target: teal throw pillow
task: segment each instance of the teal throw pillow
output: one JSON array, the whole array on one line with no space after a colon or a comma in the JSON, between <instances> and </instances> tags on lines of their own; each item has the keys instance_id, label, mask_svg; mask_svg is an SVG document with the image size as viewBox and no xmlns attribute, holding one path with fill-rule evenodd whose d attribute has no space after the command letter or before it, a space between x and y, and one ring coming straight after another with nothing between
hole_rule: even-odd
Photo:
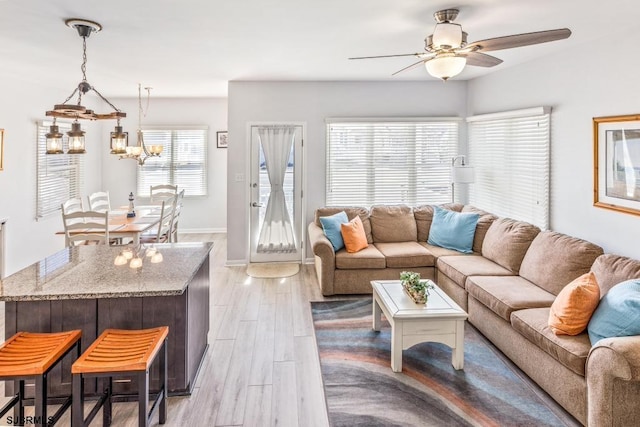
<instances>
[{"instance_id":1,"label":"teal throw pillow","mask_svg":"<svg viewBox=\"0 0 640 427\"><path fill-rule=\"evenodd\" d=\"M428 238L429 244L465 253L472 253L472 247L477 223L479 219L479 214L475 213L461 213L444 209L434 206L434 214Z\"/></svg>"},{"instance_id":2,"label":"teal throw pillow","mask_svg":"<svg viewBox=\"0 0 640 427\"><path fill-rule=\"evenodd\" d=\"M341 232L341 224L345 224L349 222L347 215L343 210L333 215L319 218L325 235L331 243L336 252L344 247L344 243Z\"/></svg>"},{"instance_id":3,"label":"teal throw pillow","mask_svg":"<svg viewBox=\"0 0 640 427\"><path fill-rule=\"evenodd\" d=\"M588 325L588 334L592 345L594 345L600 340L604 338L615 337L640 335L640 279L634 279L617 284L602 298L591 319Z\"/></svg>"}]
</instances>

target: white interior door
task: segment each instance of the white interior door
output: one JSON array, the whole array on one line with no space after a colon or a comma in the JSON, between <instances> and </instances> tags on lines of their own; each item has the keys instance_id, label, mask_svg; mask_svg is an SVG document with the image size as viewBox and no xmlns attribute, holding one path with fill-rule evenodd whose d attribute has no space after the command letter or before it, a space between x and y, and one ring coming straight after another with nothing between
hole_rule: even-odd
<instances>
[{"instance_id":1,"label":"white interior door","mask_svg":"<svg viewBox=\"0 0 640 427\"><path fill-rule=\"evenodd\" d=\"M302 262L302 149L303 125L290 124L251 125L251 166L250 237L250 262Z\"/></svg>"}]
</instances>

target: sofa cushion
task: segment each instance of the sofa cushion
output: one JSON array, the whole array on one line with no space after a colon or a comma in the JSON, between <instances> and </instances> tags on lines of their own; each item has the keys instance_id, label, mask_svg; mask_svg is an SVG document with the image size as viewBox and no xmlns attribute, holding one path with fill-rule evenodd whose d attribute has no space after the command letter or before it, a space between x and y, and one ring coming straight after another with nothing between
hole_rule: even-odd
<instances>
[{"instance_id":1,"label":"sofa cushion","mask_svg":"<svg viewBox=\"0 0 640 427\"><path fill-rule=\"evenodd\" d=\"M434 206L434 214L427 242L430 244L458 251L464 253L473 253L472 249L476 226L480 215L476 213L462 213L451 211Z\"/></svg>"},{"instance_id":2,"label":"sofa cushion","mask_svg":"<svg viewBox=\"0 0 640 427\"><path fill-rule=\"evenodd\" d=\"M320 222L324 233L327 238L333 246L334 251L338 251L344 247L344 243L341 231L341 224L349 221L344 210L337 213L329 216L323 216L319 217Z\"/></svg>"},{"instance_id":3,"label":"sofa cushion","mask_svg":"<svg viewBox=\"0 0 640 427\"><path fill-rule=\"evenodd\" d=\"M434 209L433 210L433 205L423 205L414 208L413 210L417 228L417 237L419 242L426 242L428 238L432 221ZM462 210L463 206L462 204L451 203L447 204L438 205L442 208L458 212Z\"/></svg>"},{"instance_id":4,"label":"sofa cushion","mask_svg":"<svg viewBox=\"0 0 640 427\"><path fill-rule=\"evenodd\" d=\"M584 240L551 231L543 231L535 237L522 261L519 274L525 278L553 294L557 295L567 283L588 272L596 259L604 252L600 247Z\"/></svg>"},{"instance_id":5,"label":"sofa cushion","mask_svg":"<svg viewBox=\"0 0 640 427\"><path fill-rule=\"evenodd\" d=\"M373 245L369 245L368 247L360 251L353 253L349 253L343 249L337 252L335 261L337 269L384 269L386 266L385 256Z\"/></svg>"},{"instance_id":6,"label":"sofa cushion","mask_svg":"<svg viewBox=\"0 0 640 427\"><path fill-rule=\"evenodd\" d=\"M380 243L417 241L417 228L412 208L405 205L376 205L371 208L370 214L373 242Z\"/></svg>"},{"instance_id":7,"label":"sofa cushion","mask_svg":"<svg viewBox=\"0 0 640 427\"><path fill-rule=\"evenodd\" d=\"M355 216L352 220L345 224L341 224L341 231L346 251L350 253L354 253L359 251L368 247L368 245L362 222L359 216Z\"/></svg>"},{"instance_id":8,"label":"sofa cushion","mask_svg":"<svg viewBox=\"0 0 640 427\"><path fill-rule=\"evenodd\" d=\"M517 275L526 252L536 235L540 232L539 228L531 224L524 222L506 218L499 218L493 222L488 229L484 239L481 252L483 256L499 264Z\"/></svg>"},{"instance_id":9,"label":"sofa cushion","mask_svg":"<svg viewBox=\"0 0 640 427\"><path fill-rule=\"evenodd\" d=\"M476 227L473 244L473 252L478 253L482 253L482 245L485 237L488 230L491 225L498 217L488 212L481 210L470 205L466 205L461 209L463 213L469 212L474 213L478 213L480 216Z\"/></svg>"},{"instance_id":10,"label":"sofa cushion","mask_svg":"<svg viewBox=\"0 0 640 427\"><path fill-rule=\"evenodd\" d=\"M640 261L626 257L610 254L603 254L597 258L591 268L595 275L601 291L601 297L605 295L614 285L630 279L640 278Z\"/></svg>"},{"instance_id":11,"label":"sofa cushion","mask_svg":"<svg viewBox=\"0 0 640 427\"><path fill-rule=\"evenodd\" d=\"M348 220L352 220L356 215L359 216L363 223L363 227L367 236L367 241L369 244L373 242L371 232L371 224L369 218L369 213L368 209L361 207L323 207L315 210L315 222L317 226L322 227L319 217L324 216L329 216L339 212L343 211L347 214Z\"/></svg>"},{"instance_id":12,"label":"sofa cushion","mask_svg":"<svg viewBox=\"0 0 640 427\"><path fill-rule=\"evenodd\" d=\"M437 246L431 245L425 242L419 242L419 244L427 249L436 259L442 256L467 256L471 254L466 254L453 250Z\"/></svg>"},{"instance_id":13,"label":"sofa cushion","mask_svg":"<svg viewBox=\"0 0 640 427\"><path fill-rule=\"evenodd\" d=\"M510 321L511 313L517 310L532 308L550 307L556 296L548 292L523 278L519 276L471 276L467 278L465 286L468 293L481 303L508 322ZM545 326L548 320L548 316L545 320Z\"/></svg>"},{"instance_id":14,"label":"sofa cushion","mask_svg":"<svg viewBox=\"0 0 640 427\"><path fill-rule=\"evenodd\" d=\"M396 243L375 243L376 248L385 256L386 262L386 266L390 268L401 268L426 267L435 265L435 257L427 249L416 242L398 242Z\"/></svg>"},{"instance_id":15,"label":"sofa cushion","mask_svg":"<svg viewBox=\"0 0 640 427\"><path fill-rule=\"evenodd\" d=\"M469 255L465 256L445 256L438 258L436 263L439 273L447 276L461 287L464 288L467 277L474 275L484 275L495 276L506 275L510 276L513 274L510 271L488 259L478 255Z\"/></svg>"},{"instance_id":16,"label":"sofa cushion","mask_svg":"<svg viewBox=\"0 0 640 427\"><path fill-rule=\"evenodd\" d=\"M591 347L589 340L588 335L584 333L574 336L563 335L559 336L555 335L547 325L547 321L549 314L549 308L536 308L534 309L526 309L513 312L511 316L511 323L513 328L534 344L559 362L564 366L579 375L585 376L585 370L586 360Z\"/></svg>"},{"instance_id":17,"label":"sofa cushion","mask_svg":"<svg viewBox=\"0 0 640 427\"><path fill-rule=\"evenodd\" d=\"M592 344L604 338L640 335L640 279L635 279L623 282L615 286L602 298L589 323L588 328L588 334Z\"/></svg>"},{"instance_id":18,"label":"sofa cushion","mask_svg":"<svg viewBox=\"0 0 640 427\"><path fill-rule=\"evenodd\" d=\"M600 289L593 273L589 272L577 278L563 288L557 296L550 309L548 324L552 331L557 335L577 335L584 332L600 300Z\"/></svg>"}]
</instances>

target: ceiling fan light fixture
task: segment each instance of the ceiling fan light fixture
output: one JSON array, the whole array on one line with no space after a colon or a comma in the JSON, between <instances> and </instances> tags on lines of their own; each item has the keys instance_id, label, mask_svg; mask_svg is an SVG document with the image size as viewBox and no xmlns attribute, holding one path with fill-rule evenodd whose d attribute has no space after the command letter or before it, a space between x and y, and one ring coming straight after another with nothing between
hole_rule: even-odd
<instances>
[{"instance_id":1,"label":"ceiling fan light fixture","mask_svg":"<svg viewBox=\"0 0 640 427\"><path fill-rule=\"evenodd\" d=\"M444 22L436 24L433 35L431 37L432 48L436 49L455 49L462 46L463 38L463 34L462 27L458 24Z\"/></svg>"},{"instance_id":2,"label":"ceiling fan light fixture","mask_svg":"<svg viewBox=\"0 0 640 427\"><path fill-rule=\"evenodd\" d=\"M445 81L461 73L466 65L466 57L456 56L451 54L449 55L442 55L426 62L425 65L428 73L434 77L440 78Z\"/></svg>"}]
</instances>

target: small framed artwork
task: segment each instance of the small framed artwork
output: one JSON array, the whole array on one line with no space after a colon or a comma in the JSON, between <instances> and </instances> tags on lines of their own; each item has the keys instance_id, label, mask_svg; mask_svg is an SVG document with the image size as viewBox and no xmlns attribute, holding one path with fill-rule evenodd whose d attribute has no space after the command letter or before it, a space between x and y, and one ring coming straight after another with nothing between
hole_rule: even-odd
<instances>
[{"instance_id":1,"label":"small framed artwork","mask_svg":"<svg viewBox=\"0 0 640 427\"><path fill-rule=\"evenodd\" d=\"M4 170L3 169L4 155L4 129L0 129L0 171Z\"/></svg>"},{"instance_id":2,"label":"small framed artwork","mask_svg":"<svg viewBox=\"0 0 640 427\"><path fill-rule=\"evenodd\" d=\"M217 148L227 148L228 146L228 132L226 131L220 131L216 133L217 135Z\"/></svg>"},{"instance_id":3,"label":"small framed artwork","mask_svg":"<svg viewBox=\"0 0 640 427\"><path fill-rule=\"evenodd\" d=\"M640 115L627 115L623 116L598 117L593 118L594 146L594 206L632 214L640 215Z\"/></svg>"}]
</instances>

